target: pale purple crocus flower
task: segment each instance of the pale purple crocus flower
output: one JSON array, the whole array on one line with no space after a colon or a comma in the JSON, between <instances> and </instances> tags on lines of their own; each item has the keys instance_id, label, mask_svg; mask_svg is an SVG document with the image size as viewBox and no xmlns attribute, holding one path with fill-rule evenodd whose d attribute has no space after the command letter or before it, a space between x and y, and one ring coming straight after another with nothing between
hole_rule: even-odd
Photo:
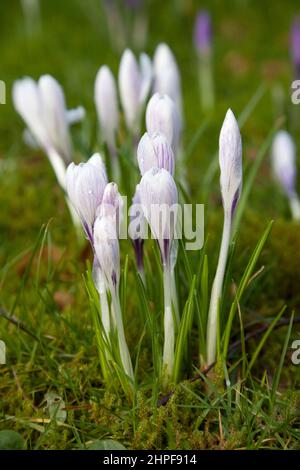
<instances>
[{"instance_id":1,"label":"pale purple crocus flower","mask_svg":"<svg viewBox=\"0 0 300 470\"><path fill-rule=\"evenodd\" d=\"M211 19L210 15L208 11L203 10L199 12L196 18L194 34L194 41L195 47L199 55L209 53L211 48L212 36Z\"/></svg>"},{"instance_id":2,"label":"pale purple crocus flower","mask_svg":"<svg viewBox=\"0 0 300 470\"><path fill-rule=\"evenodd\" d=\"M144 267L143 254L144 240L143 231L145 223L145 220L142 209L139 192L139 185L137 185L134 195L132 199L132 204L130 208L129 217L130 221L129 230L129 234L134 248L137 266L139 272L142 280L145 286L145 278Z\"/></svg>"},{"instance_id":3,"label":"pale purple crocus flower","mask_svg":"<svg viewBox=\"0 0 300 470\"><path fill-rule=\"evenodd\" d=\"M207 330L207 341L206 345L207 351L207 363L212 364L216 358L218 318L219 305L222 292L229 247L231 238L232 224L238 201L241 193L242 183L242 142L239 127L233 112L229 109L226 114L221 130L219 140L220 187L221 191L224 213L224 218L222 238L217 268L212 287L208 317Z\"/></svg>"},{"instance_id":4,"label":"pale purple crocus flower","mask_svg":"<svg viewBox=\"0 0 300 470\"><path fill-rule=\"evenodd\" d=\"M176 106L173 100L167 95L162 95L155 92L149 101L146 110L146 126L147 132L151 134L159 132L165 135L172 147L174 154L176 155L178 150L181 130L181 120Z\"/></svg>"},{"instance_id":5,"label":"pale purple crocus flower","mask_svg":"<svg viewBox=\"0 0 300 470\"><path fill-rule=\"evenodd\" d=\"M107 184L107 176L105 166L102 158L100 154L96 153L87 162L77 165L73 162L67 167L66 178L66 190L69 198L79 216L86 234L92 246L93 246L93 228L96 217L97 210L102 201L105 188Z\"/></svg>"},{"instance_id":6,"label":"pale purple crocus flower","mask_svg":"<svg viewBox=\"0 0 300 470\"><path fill-rule=\"evenodd\" d=\"M153 167L162 168L166 169L168 171L173 175L174 171L174 157L172 149L170 144L166 137L162 134L158 132L153 134L146 132L141 139L138 145L137 152L137 156L139 168L142 175Z\"/></svg>"},{"instance_id":7,"label":"pale purple crocus flower","mask_svg":"<svg viewBox=\"0 0 300 470\"><path fill-rule=\"evenodd\" d=\"M94 248L104 283L106 291L110 293L111 301L111 313L113 325L116 329L118 337L119 351L123 368L128 377L133 381L134 377L130 355L126 341L122 316L119 292L120 272L120 253L118 235L118 222L121 197L118 191L118 186L114 183L109 183L105 188L103 195L102 202L98 209L98 214L94 223L93 236Z\"/></svg>"},{"instance_id":8,"label":"pale purple crocus flower","mask_svg":"<svg viewBox=\"0 0 300 470\"><path fill-rule=\"evenodd\" d=\"M296 160L296 148L292 136L287 131L281 130L276 133L273 141L271 155L271 159L272 169L275 177L281 186L288 199L291 212L294 219L296 220L300 219L300 206L299 197L296 190L297 171Z\"/></svg>"},{"instance_id":9,"label":"pale purple crocus flower","mask_svg":"<svg viewBox=\"0 0 300 470\"><path fill-rule=\"evenodd\" d=\"M300 78L300 17L296 17L293 22L292 24L290 36L290 49L291 57L294 67L297 78Z\"/></svg>"},{"instance_id":10,"label":"pale purple crocus flower","mask_svg":"<svg viewBox=\"0 0 300 470\"><path fill-rule=\"evenodd\" d=\"M163 268L164 292L164 336L163 359L163 379L166 386L172 376L174 364L175 340L175 319L172 311L171 248L174 236L177 218L178 202L178 194L175 182L170 172L163 168L154 167L144 173L139 186L139 194L145 217L150 227L153 236L158 242L160 249Z\"/></svg>"}]
</instances>

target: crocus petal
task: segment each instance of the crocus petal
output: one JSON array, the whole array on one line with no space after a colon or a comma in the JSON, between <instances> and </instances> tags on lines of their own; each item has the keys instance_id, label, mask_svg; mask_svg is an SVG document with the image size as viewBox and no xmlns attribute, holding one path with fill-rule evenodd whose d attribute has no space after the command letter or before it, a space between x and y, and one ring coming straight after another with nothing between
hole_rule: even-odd
<instances>
[{"instance_id":1,"label":"crocus petal","mask_svg":"<svg viewBox=\"0 0 300 470\"><path fill-rule=\"evenodd\" d=\"M140 56L140 68L141 84L139 102L140 100L140 106L143 106L149 94L152 82L153 71L152 68L152 63L150 58L147 54L143 53Z\"/></svg>"},{"instance_id":2,"label":"crocus petal","mask_svg":"<svg viewBox=\"0 0 300 470\"><path fill-rule=\"evenodd\" d=\"M141 139L138 146L137 153L138 162L140 170L142 175L153 167L163 168L173 174L174 170L174 158L172 149L168 141L164 135L159 133L153 134L145 133Z\"/></svg>"},{"instance_id":3,"label":"crocus petal","mask_svg":"<svg viewBox=\"0 0 300 470\"><path fill-rule=\"evenodd\" d=\"M13 100L15 108L25 122L37 141L43 148L47 148L49 145L46 129L44 123L43 105L39 89L35 81L28 77L16 81L13 86Z\"/></svg>"},{"instance_id":4,"label":"crocus petal","mask_svg":"<svg viewBox=\"0 0 300 470\"><path fill-rule=\"evenodd\" d=\"M293 196L296 191L296 179L297 175L296 162L296 151L294 142L291 136L288 132L282 130L277 132L274 138L272 146L271 157L272 168L275 176L288 196Z\"/></svg>"},{"instance_id":5,"label":"crocus petal","mask_svg":"<svg viewBox=\"0 0 300 470\"><path fill-rule=\"evenodd\" d=\"M124 111L126 124L129 130L135 131L139 116L141 87L141 79L138 65L134 55L130 49L126 49L122 56L119 69L119 85L120 97L123 110Z\"/></svg>"},{"instance_id":6,"label":"crocus petal","mask_svg":"<svg viewBox=\"0 0 300 470\"><path fill-rule=\"evenodd\" d=\"M155 52L153 61L154 77L154 92L168 95L173 100L177 107L182 122L182 107L181 86L180 73L174 56L171 50L167 44L162 43L158 45Z\"/></svg>"},{"instance_id":7,"label":"crocus petal","mask_svg":"<svg viewBox=\"0 0 300 470\"><path fill-rule=\"evenodd\" d=\"M143 175L139 187L139 193L144 212L144 215L151 229L151 232L158 241L164 263L168 259L171 243L173 237L176 224L178 196L176 185L171 174L166 169L152 168Z\"/></svg>"},{"instance_id":8,"label":"crocus petal","mask_svg":"<svg viewBox=\"0 0 300 470\"><path fill-rule=\"evenodd\" d=\"M197 14L195 25L194 38L195 46L199 54L205 54L210 51L211 45L212 34L211 25L211 19L210 15L208 11L201 11Z\"/></svg>"},{"instance_id":9,"label":"crocus petal","mask_svg":"<svg viewBox=\"0 0 300 470\"><path fill-rule=\"evenodd\" d=\"M66 175L66 187L69 198L81 219L88 236L91 239L92 230L96 216L97 209L101 203L105 187L107 183L107 178L102 159L100 154L94 154L87 162L76 165L72 162L68 167Z\"/></svg>"},{"instance_id":10,"label":"crocus petal","mask_svg":"<svg viewBox=\"0 0 300 470\"><path fill-rule=\"evenodd\" d=\"M220 180L221 190L224 208L226 210L234 211L239 198L242 184L242 145L240 132L238 124L232 111L229 109L226 114L221 130L219 140L219 161L221 174L220 175Z\"/></svg>"},{"instance_id":11,"label":"crocus petal","mask_svg":"<svg viewBox=\"0 0 300 470\"><path fill-rule=\"evenodd\" d=\"M113 75L110 69L105 65L99 69L96 77L95 86L95 100L96 108L100 125L102 131L103 139L108 145L110 149L115 150L115 135L118 129L119 122L118 109L118 104L116 83Z\"/></svg>"},{"instance_id":12,"label":"crocus petal","mask_svg":"<svg viewBox=\"0 0 300 470\"><path fill-rule=\"evenodd\" d=\"M146 128L149 133L163 133L171 145L174 152L176 153L180 137L181 126L179 114L174 102L168 95L160 95L159 93L155 93L151 98L148 103L146 111Z\"/></svg>"},{"instance_id":13,"label":"crocus petal","mask_svg":"<svg viewBox=\"0 0 300 470\"><path fill-rule=\"evenodd\" d=\"M115 287L118 285L120 276L120 261L119 244L116 231L116 219L115 214L105 216L97 217L94 227L93 235L95 252L109 288Z\"/></svg>"},{"instance_id":14,"label":"crocus petal","mask_svg":"<svg viewBox=\"0 0 300 470\"><path fill-rule=\"evenodd\" d=\"M64 95L62 88L56 80L49 75L43 75L38 82L38 86L41 95L43 110L43 119L46 129L48 138L52 146L55 150L66 162L70 162L71 158L71 142L68 123L66 115L66 107Z\"/></svg>"}]
</instances>

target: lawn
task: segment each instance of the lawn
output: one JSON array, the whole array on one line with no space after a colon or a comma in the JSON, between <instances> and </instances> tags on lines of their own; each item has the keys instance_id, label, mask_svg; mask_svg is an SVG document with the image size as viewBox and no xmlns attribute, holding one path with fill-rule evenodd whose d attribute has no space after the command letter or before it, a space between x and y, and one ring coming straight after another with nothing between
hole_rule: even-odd
<instances>
[{"instance_id":1,"label":"lawn","mask_svg":"<svg viewBox=\"0 0 300 470\"><path fill-rule=\"evenodd\" d=\"M28 449L59 449L112 448L119 445L127 449L300 449L300 366L292 363L293 341L299 339L300 326L300 238L299 221L292 220L287 200L271 172L270 151L274 133L281 128L288 130L299 149L300 107L291 103L291 84L295 77L289 50L289 35L292 21L298 12L293 1L251 0L213 1L179 0L145 0L143 14L148 27L144 43L133 38L131 27L139 11L121 8L121 18L129 35L123 44L118 44L119 30L109 31L106 14L101 0L40 0L39 22L26 19L19 0L2 0L0 20L0 79L6 83L6 104L0 104L0 338L6 344L6 364L0 365L0 446L21 447ZM138 275L132 243L121 239L121 299L125 333L135 372L134 390L127 394L116 378L107 384L99 358L96 297L91 280L92 250L87 241L77 234L70 217L63 193L43 150L29 147L23 140L24 123L13 107L12 90L14 81L25 76L36 78L51 73L63 87L68 109L83 106L87 112L83 122L72 125L73 161L85 161L96 151L109 155L100 142L94 98L94 82L99 67L107 63L116 77L123 49L129 46L136 54L145 51L152 59L156 46L165 41L174 52L181 74L184 124L181 144L183 159L175 178L182 201L204 204L205 244L201 250L185 252L180 244L176 273L180 317L187 321L178 355L177 372L167 384L158 378L157 353L163 342L163 303L162 270L157 245L152 241L145 244L146 289ZM232 310L232 322L227 353L220 354L213 368L201 360L201 317L205 316L216 269L222 232L223 212L219 181L218 150L220 130L228 107L232 109L239 122L243 145L243 188L236 216L236 234L230 247L221 307L224 328ZM212 20L212 65L215 101L211 110L204 110L200 98L198 74L199 64L193 41L195 17L199 9L208 9ZM122 120L120 153L121 175L118 182L120 193L132 197L139 177L134 146L130 146ZM244 282L242 298L236 296ZM145 132L144 120L139 137Z\"/></svg>"}]
</instances>

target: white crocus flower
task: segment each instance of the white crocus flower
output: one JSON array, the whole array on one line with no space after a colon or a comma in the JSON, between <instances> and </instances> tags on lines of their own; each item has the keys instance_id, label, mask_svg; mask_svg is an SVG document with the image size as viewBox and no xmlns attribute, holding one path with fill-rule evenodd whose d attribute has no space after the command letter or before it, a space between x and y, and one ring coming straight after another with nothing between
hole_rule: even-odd
<instances>
[{"instance_id":1,"label":"white crocus flower","mask_svg":"<svg viewBox=\"0 0 300 470\"><path fill-rule=\"evenodd\" d=\"M145 217L151 229L152 234L158 242L160 248L163 266L164 278L164 337L163 360L163 370L165 384L169 381L173 373L175 340L175 325L172 310L171 264L170 253L176 225L178 205L178 195L176 185L171 174L167 170L154 167L145 173L142 178L139 187L139 194Z\"/></svg>"},{"instance_id":2,"label":"white crocus flower","mask_svg":"<svg viewBox=\"0 0 300 470\"><path fill-rule=\"evenodd\" d=\"M160 43L157 47L155 51L153 62L154 84L154 92L164 95L168 95L174 102L176 104L180 119L182 122L182 105L181 82L179 69L174 55L168 45L164 43Z\"/></svg>"},{"instance_id":3,"label":"white crocus flower","mask_svg":"<svg viewBox=\"0 0 300 470\"><path fill-rule=\"evenodd\" d=\"M99 70L96 77L94 95L96 108L103 139L107 144L111 155L114 157L116 153L116 134L118 130L119 120L117 89L115 79L111 71L108 66L104 65Z\"/></svg>"},{"instance_id":4,"label":"white crocus flower","mask_svg":"<svg viewBox=\"0 0 300 470\"><path fill-rule=\"evenodd\" d=\"M66 107L64 95L62 88L56 80L49 75L43 75L38 82L38 86L41 96L43 111L43 118L48 140L48 144L67 162L71 161L72 156L71 147L71 142L68 123L66 115Z\"/></svg>"},{"instance_id":5,"label":"white crocus flower","mask_svg":"<svg viewBox=\"0 0 300 470\"><path fill-rule=\"evenodd\" d=\"M288 198L291 212L294 219L300 219L300 204L298 195L296 189L297 170L296 165L296 150L294 142L291 136L287 131L282 130L277 132L274 138L272 146L271 157L272 168L274 174Z\"/></svg>"},{"instance_id":6,"label":"white crocus flower","mask_svg":"<svg viewBox=\"0 0 300 470\"><path fill-rule=\"evenodd\" d=\"M96 152L87 162L76 165L72 162L68 167L66 175L66 187L68 196L79 216L85 231L91 243L93 244L93 238L92 234L97 210L102 201L104 190L107 183L107 177L104 163L100 154Z\"/></svg>"},{"instance_id":7,"label":"white crocus flower","mask_svg":"<svg viewBox=\"0 0 300 470\"><path fill-rule=\"evenodd\" d=\"M43 148L47 155L55 173L58 181L64 191L66 188L66 166L71 160L72 154L71 141L69 131L69 120L66 108L63 90L57 81L49 75L43 75L36 83L33 79L26 77L15 82L13 88L13 100L15 108L27 125L30 133L26 135L26 139L32 143L35 141ZM78 226L78 220L68 200L67 201L74 224ZM28 136L32 134L34 141ZM81 116L83 112L81 108Z\"/></svg>"},{"instance_id":8,"label":"white crocus flower","mask_svg":"<svg viewBox=\"0 0 300 470\"><path fill-rule=\"evenodd\" d=\"M219 304L222 292L224 277L228 254L228 250L231 236L232 222L240 194L242 185L242 148L241 137L238 124L230 108L227 112L220 134L219 143L220 184L224 211L224 221L222 239L218 264L212 288L208 318L207 335L207 360L208 364L213 363L216 357L217 327Z\"/></svg>"},{"instance_id":9,"label":"white crocus flower","mask_svg":"<svg viewBox=\"0 0 300 470\"><path fill-rule=\"evenodd\" d=\"M176 154L180 138L181 124L177 108L175 105L173 100L167 95L160 95L159 93L155 93L149 101L146 110L146 126L148 133L152 134L155 133L162 133L168 140L175 154Z\"/></svg>"},{"instance_id":10,"label":"white crocus flower","mask_svg":"<svg viewBox=\"0 0 300 470\"><path fill-rule=\"evenodd\" d=\"M107 188L103 200L104 208L100 208L99 215L96 219L93 232L94 248L105 282L106 290L110 292L111 300L111 308L114 326L116 327L118 338L120 356L124 370L132 381L134 378L133 369L125 335L121 309L119 293L120 269L120 257L117 224L119 203L120 197L117 190L117 186L113 184Z\"/></svg>"},{"instance_id":11,"label":"white crocus flower","mask_svg":"<svg viewBox=\"0 0 300 470\"><path fill-rule=\"evenodd\" d=\"M163 168L170 172L173 176L174 170L174 158L172 149L170 144L166 137L162 134L158 133L153 134L145 133L141 139L138 146L137 151L137 156L139 168L140 168L141 176L153 167Z\"/></svg>"},{"instance_id":12,"label":"white crocus flower","mask_svg":"<svg viewBox=\"0 0 300 470\"><path fill-rule=\"evenodd\" d=\"M140 63L138 64L134 55L131 50L127 49L123 53L120 64L118 80L120 97L127 127L135 137L139 133L141 116L144 105L150 90L152 79L152 65L149 57L144 53L140 55Z\"/></svg>"}]
</instances>

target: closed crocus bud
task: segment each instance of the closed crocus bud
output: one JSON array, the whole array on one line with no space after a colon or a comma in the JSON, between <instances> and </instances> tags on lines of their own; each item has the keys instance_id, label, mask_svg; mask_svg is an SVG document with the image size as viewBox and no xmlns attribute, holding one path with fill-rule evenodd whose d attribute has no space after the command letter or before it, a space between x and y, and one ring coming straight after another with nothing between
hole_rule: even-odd
<instances>
[{"instance_id":1,"label":"closed crocus bud","mask_svg":"<svg viewBox=\"0 0 300 470\"><path fill-rule=\"evenodd\" d=\"M218 263L216 272L212 287L208 317L207 330L207 358L208 364L214 363L216 357L217 343L217 323L220 299L221 298L231 236L233 217L236 206L240 195L242 183L242 150L241 137L238 124L231 110L228 109L220 134L219 143L220 182L224 211L224 223Z\"/></svg>"},{"instance_id":2,"label":"closed crocus bud","mask_svg":"<svg viewBox=\"0 0 300 470\"><path fill-rule=\"evenodd\" d=\"M118 190L117 183L111 182L106 185L104 190L101 204L98 209L96 215L100 217L107 216L112 216L115 220L115 224L117 233L119 234L120 228L120 224L122 220L123 216L122 212L123 208L123 200Z\"/></svg>"},{"instance_id":3,"label":"closed crocus bud","mask_svg":"<svg viewBox=\"0 0 300 470\"><path fill-rule=\"evenodd\" d=\"M153 167L143 175L139 187L139 192L141 203L143 207L144 215L151 229L152 234L158 241L160 247L163 263L169 262L170 246L174 234L176 223L178 196L176 185L172 176L168 171L163 168L159 168Z\"/></svg>"},{"instance_id":4,"label":"closed crocus bud","mask_svg":"<svg viewBox=\"0 0 300 470\"><path fill-rule=\"evenodd\" d=\"M145 133L141 139L138 146L137 153L138 164L142 175L152 168L152 167L163 168L168 171L173 175L174 169L174 158L172 149L168 141L164 135L159 133L153 134Z\"/></svg>"},{"instance_id":5,"label":"closed crocus bud","mask_svg":"<svg viewBox=\"0 0 300 470\"><path fill-rule=\"evenodd\" d=\"M90 241L93 243L93 238L92 233L97 209L102 201L104 190L107 183L107 177L104 164L100 154L95 154L85 163L81 163L78 165L71 163L68 167L66 175L66 186L68 195L82 222L83 226Z\"/></svg>"},{"instance_id":6,"label":"closed crocus bud","mask_svg":"<svg viewBox=\"0 0 300 470\"><path fill-rule=\"evenodd\" d=\"M238 124L232 111L229 109L226 114L219 137L219 153L220 175L220 181L223 204L225 211L230 211L231 215L233 215L235 209L240 195L242 184L242 147L240 131Z\"/></svg>"},{"instance_id":7,"label":"closed crocus bud","mask_svg":"<svg viewBox=\"0 0 300 470\"><path fill-rule=\"evenodd\" d=\"M116 83L113 75L110 69L105 65L99 69L96 77L95 86L95 103L103 139L107 144L110 152L115 153L115 137L118 130L119 121L118 110L118 103Z\"/></svg>"},{"instance_id":8,"label":"closed crocus bud","mask_svg":"<svg viewBox=\"0 0 300 470\"><path fill-rule=\"evenodd\" d=\"M43 105L43 117L47 132L51 145L60 156L67 162L71 162L71 143L68 124L64 94L62 88L56 80L49 75L44 75L39 79L38 84L42 99Z\"/></svg>"},{"instance_id":9,"label":"closed crocus bud","mask_svg":"<svg viewBox=\"0 0 300 470\"><path fill-rule=\"evenodd\" d=\"M120 263L119 242L117 236L115 221L115 214L111 214L100 217L97 217L94 226L93 236L94 242L94 248L103 274L104 274L107 284L110 289L117 288L120 276Z\"/></svg>"},{"instance_id":10,"label":"closed crocus bud","mask_svg":"<svg viewBox=\"0 0 300 470\"><path fill-rule=\"evenodd\" d=\"M298 18L295 18L292 24L290 36L290 48L292 61L293 63L297 78L300 78L300 17L296 17Z\"/></svg>"},{"instance_id":11,"label":"closed crocus bud","mask_svg":"<svg viewBox=\"0 0 300 470\"><path fill-rule=\"evenodd\" d=\"M294 142L291 136L288 132L282 130L277 132L274 138L272 146L271 156L272 168L275 176L288 196L292 197L295 193L297 172L296 165L296 151Z\"/></svg>"},{"instance_id":12,"label":"closed crocus bud","mask_svg":"<svg viewBox=\"0 0 300 470\"><path fill-rule=\"evenodd\" d=\"M150 134L160 132L166 137L171 145L174 152L176 153L180 137L181 126L180 119L177 108L175 105L173 100L167 95L160 95L159 93L155 93L149 101L146 111L146 126L147 130Z\"/></svg>"},{"instance_id":13,"label":"closed crocus bud","mask_svg":"<svg viewBox=\"0 0 300 470\"><path fill-rule=\"evenodd\" d=\"M194 41L196 49L199 55L201 55L209 53L211 48L212 33L211 26L211 18L209 12L205 11L200 11L196 18L194 36Z\"/></svg>"},{"instance_id":14,"label":"closed crocus bud","mask_svg":"<svg viewBox=\"0 0 300 470\"><path fill-rule=\"evenodd\" d=\"M134 134L138 132L140 124L141 113L146 99L150 90L152 78L152 66L149 57L145 54L141 54L140 59L140 64L138 64L134 55L131 50L126 49L122 56L119 69L119 75L118 79L121 103L124 111L126 124L129 130Z\"/></svg>"},{"instance_id":15,"label":"closed crocus bud","mask_svg":"<svg viewBox=\"0 0 300 470\"><path fill-rule=\"evenodd\" d=\"M169 96L175 103L181 120L182 120L182 108L181 85L180 73L174 56L171 50L167 44L162 43L158 45L155 52L153 61L154 79L154 92L164 95L165 94Z\"/></svg>"}]
</instances>

